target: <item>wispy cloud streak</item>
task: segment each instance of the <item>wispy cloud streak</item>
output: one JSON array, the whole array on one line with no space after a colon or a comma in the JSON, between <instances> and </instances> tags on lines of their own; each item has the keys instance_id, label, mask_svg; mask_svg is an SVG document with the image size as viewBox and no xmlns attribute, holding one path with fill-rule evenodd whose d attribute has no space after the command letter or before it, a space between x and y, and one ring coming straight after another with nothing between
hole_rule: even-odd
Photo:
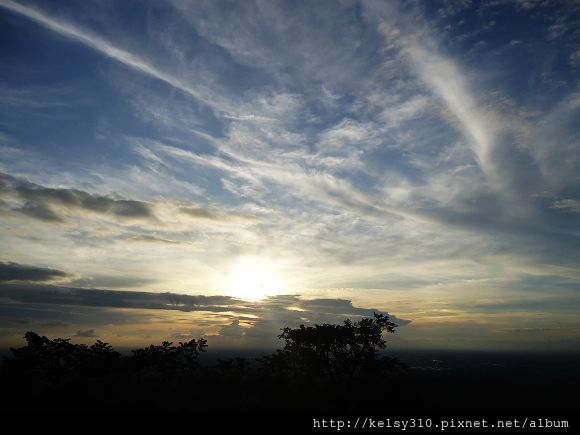
<instances>
[{"instance_id":1,"label":"wispy cloud streak","mask_svg":"<svg viewBox=\"0 0 580 435\"><path fill-rule=\"evenodd\" d=\"M193 97L201 103L221 112L229 113L225 107L221 107L214 101L210 101L195 88L188 83L164 71L153 65L146 60L130 52L116 46L112 43L86 30L66 21L52 17L38 9L20 4L11 0L0 0L0 6L25 17L56 33L76 41L110 58L115 60L132 69L150 77L161 81Z\"/></svg>"}]
</instances>

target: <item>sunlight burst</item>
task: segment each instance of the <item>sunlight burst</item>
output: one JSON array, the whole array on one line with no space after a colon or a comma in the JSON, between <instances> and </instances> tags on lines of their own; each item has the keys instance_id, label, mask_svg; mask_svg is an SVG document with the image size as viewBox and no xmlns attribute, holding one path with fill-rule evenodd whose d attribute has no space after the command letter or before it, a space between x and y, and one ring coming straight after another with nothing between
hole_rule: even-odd
<instances>
[{"instance_id":1,"label":"sunlight burst","mask_svg":"<svg viewBox=\"0 0 580 435\"><path fill-rule=\"evenodd\" d=\"M284 287L278 276L276 275L274 267L268 262L262 259L253 257L245 257L237 262L230 275L229 280L229 294L240 299L256 301L272 295L279 294L284 291Z\"/></svg>"}]
</instances>

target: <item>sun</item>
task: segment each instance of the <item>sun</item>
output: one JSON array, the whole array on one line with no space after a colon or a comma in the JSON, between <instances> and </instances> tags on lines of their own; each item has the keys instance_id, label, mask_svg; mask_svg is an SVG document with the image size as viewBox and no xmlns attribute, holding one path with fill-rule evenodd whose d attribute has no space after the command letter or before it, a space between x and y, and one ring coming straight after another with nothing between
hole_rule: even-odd
<instances>
[{"instance_id":1,"label":"sun","mask_svg":"<svg viewBox=\"0 0 580 435\"><path fill-rule=\"evenodd\" d=\"M229 281L229 295L245 300L256 301L266 298L266 297L284 292L284 287L274 268L271 263L263 259L252 257L244 257L237 262L230 272Z\"/></svg>"}]
</instances>

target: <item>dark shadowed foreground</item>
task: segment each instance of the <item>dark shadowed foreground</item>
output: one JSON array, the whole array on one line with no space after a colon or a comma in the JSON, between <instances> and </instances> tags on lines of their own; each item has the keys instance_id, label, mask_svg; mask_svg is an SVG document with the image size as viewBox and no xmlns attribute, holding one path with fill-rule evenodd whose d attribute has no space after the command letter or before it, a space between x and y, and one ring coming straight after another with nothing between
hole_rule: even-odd
<instances>
[{"instance_id":1,"label":"dark shadowed foreground","mask_svg":"<svg viewBox=\"0 0 580 435\"><path fill-rule=\"evenodd\" d=\"M29 331L25 337L28 345L12 351L13 356L5 358L2 368L2 411L8 415L116 415L122 417L138 415L142 422L160 415L190 416L217 425L250 424L257 429L274 421L283 421L285 429L294 426L311 430L315 418L374 416L378 418L433 417L451 418L491 416L568 417L578 411L578 400L570 400L578 389L578 377L575 370L540 375L537 371L496 372L497 366L481 364L466 370L452 370L434 359L428 366L411 366L380 353L386 346L385 333L394 333L396 325L386 316L375 314L374 318L364 318L357 322L346 321L340 325L326 324L282 330L283 348L276 353L258 358L221 359L211 364L202 364L209 343L202 339L176 344L168 342L132 351L130 355L121 355L108 344L98 341L90 346L70 343L68 339L49 339Z\"/></svg>"}]
</instances>

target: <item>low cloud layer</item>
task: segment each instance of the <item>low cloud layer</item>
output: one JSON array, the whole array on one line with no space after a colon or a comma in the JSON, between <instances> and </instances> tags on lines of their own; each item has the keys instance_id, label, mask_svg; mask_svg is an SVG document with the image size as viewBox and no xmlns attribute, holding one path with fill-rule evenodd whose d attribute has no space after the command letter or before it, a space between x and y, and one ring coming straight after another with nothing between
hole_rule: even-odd
<instances>
[{"instance_id":1,"label":"low cloud layer","mask_svg":"<svg viewBox=\"0 0 580 435\"><path fill-rule=\"evenodd\" d=\"M161 293L88 289L70 287L54 286L49 287L32 285L5 285L0 288L1 295L15 302L79 306L143 309L177 310L182 311L210 311L221 310L225 307L241 303L241 301L225 296L192 296L169 293Z\"/></svg>"},{"instance_id":2,"label":"low cloud layer","mask_svg":"<svg viewBox=\"0 0 580 435\"><path fill-rule=\"evenodd\" d=\"M98 337L98 335L96 334L94 329L89 329L85 330L80 330L75 333L73 337L87 338L91 338Z\"/></svg>"},{"instance_id":3,"label":"low cloud layer","mask_svg":"<svg viewBox=\"0 0 580 435\"><path fill-rule=\"evenodd\" d=\"M0 262L0 282L28 281L35 282L39 281L43 282L47 281L60 280L69 276L68 274L62 271L54 269L31 266L24 265L12 262Z\"/></svg>"},{"instance_id":4,"label":"low cloud layer","mask_svg":"<svg viewBox=\"0 0 580 435\"><path fill-rule=\"evenodd\" d=\"M208 337L214 346L221 347L237 346L266 347L273 346L282 327L296 327L300 324L329 323L340 323L345 320L371 316L375 313L389 314L377 309L356 307L347 299L305 299L296 295L271 296L261 301L250 302L226 296L194 296L170 293L133 292L37 285L18 285L2 284L0 288L0 305L5 319L0 326L4 331L15 331L22 327L58 330L77 338L89 338L98 336L95 331L105 329L98 337L105 336L112 341L147 340L154 336L158 339L186 338L201 335ZM41 324L31 318L24 323L14 323L15 318L31 310L44 313ZM159 317L175 320L165 325L164 332L155 329ZM402 327L411 322L391 315L391 320ZM67 313L78 310L88 310L92 314L79 317ZM110 327L115 325L116 336L111 337ZM121 323L116 323L121 312L124 319Z\"/></svg>"}]
</instances>

